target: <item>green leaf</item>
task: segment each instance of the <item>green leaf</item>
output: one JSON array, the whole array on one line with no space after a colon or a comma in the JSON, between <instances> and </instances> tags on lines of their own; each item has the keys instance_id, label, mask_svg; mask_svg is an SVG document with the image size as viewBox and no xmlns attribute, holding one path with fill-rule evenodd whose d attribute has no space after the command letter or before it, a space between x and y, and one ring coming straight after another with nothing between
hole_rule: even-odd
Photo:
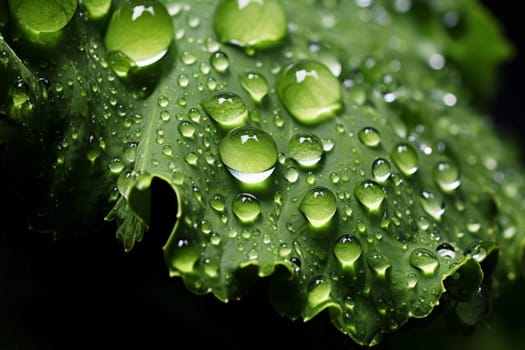
<instances>
[{"instance_id":1,"label":"green leaf","mask_svg":"<svg viewBox=\"0 0 525 350\"><path fill-rule=\"evenodd\" d=\"M246 2L248 11L222 39L217 19L236 4L227 1L163 2L173 23L173 39L162 56L152 52L146 65L121 52L106 52L104 27L79 9L58 44L43 56L6 37L0 40L0 67L7 78L8 93L2 93L1 108L20 143L10 141L5 163L13 178L18 176L22 192L34 198L32 227L55 232L56 237L97 229L103 218L117 221L117 236L129 252L151 226L151 183L155 177L167 183L177 196L176 224L162 250L171 275L182 278L188 289L197 294L211 293L224 302L243 297L257 278L272 277L271 297L276 310L286 318L309 320L325 311L335 327L361 345L379 344L383 335L401 328L409 319L429 316L446 292L467 312L464 322L478 321L484 304L477 290L489 270L503 285L523 273L524 229L523 169L517 153L478 112L468 87L463 85L464 65L471 58L457 53L451 32L438 26L443 15L457 9L457 2L433 2L408 8L385 1L366 3L304 0L266 2L286 12L287 34L264 37L267 26L257 26L236 42L236 32L268 15L264 2ZM465 11L473 9L482 24L465 27L465 38L477 38L495 24L484 20L476 2L460 1ZM491 71L507 52L502 49L478 69ZM153 2L149 0L140 5L140 14L155 16ZM504 39L495 34L484 47L507 47ZM131 31L147 33L153 21L147 20ZM432 25L421 31L420 11L424 11ZM464 39L465 52L473 52L476 41ZM137 2L116 1L117 6L139 6ZM255 86L246 82L258 76Z\"/></svg>"}]
</instances>

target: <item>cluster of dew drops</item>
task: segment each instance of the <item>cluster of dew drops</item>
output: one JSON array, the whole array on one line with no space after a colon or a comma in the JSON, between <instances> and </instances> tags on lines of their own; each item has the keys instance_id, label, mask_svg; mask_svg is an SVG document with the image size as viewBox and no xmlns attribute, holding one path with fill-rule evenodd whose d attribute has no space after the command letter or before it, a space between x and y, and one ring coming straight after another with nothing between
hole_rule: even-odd
<instances>
[{"instance_id":1,"label":"cluster of dew drops","mask_svg":"<svg viewBox=\"0 0 525 350\"><path fill-rule=\"evenodd\" d=\"M184 35L183 30L175 32L172 17L178 15L186 5L175 4L167 7L154 0L132 0L124 3L113 12L107 26L104 42L113 70L117 76L124 78L133 70L155 65L167 55L173 40ZM226 134L219 144L219 156L226 169L236 180L249 185L257 185L270 179L280 161L280 155L277 144L270 134L260 128L245 125L250 113L242 98L231 92L221 91L200 104L206 113ZM330 120L343 108L338 68L312 59L295 60L279 71L273 88L288 113L301 125L314 126ZM242 49L249 55L254 55L256 51L279 46L288 34L289 26L284 9L279 0L223 0L218 3L214 15L214 29L219 41ZM392 161L404 176L410 177L418 171L418 151L408 142L400 142L393 147L388 158L376 158L371 165L372 178L355 185L354 196L369 213L379 212L385 199L384 185L392 176ZM314 169L326 155L335 145L310 131L301 131L290 137L286 154L302 169ZM338 209L337 196L327 187L312 185L299 203L298 209L313 228L322 228L328 224ZM353 268L363 251L357 237L345 233L334 244L333 253L344 268ZM459 169L450 160L441 160L434 166L433 177L439 189L444 193L453 193L461 185ZM261 216L261 205L255 195L245 192L234 197L231 210L243 224L254 223ZM239 76L239 83L256 104L261 103L272 89L264 75L256 72L245 72ZM433 251L417 247L411 253L410 264L424 274L434 274L440 262ZM421 194L421 206L432 218L439 221L445 210L439 194L424 190ZM229 70L229 57L214 44L209 63L201 64L200 71L207 74L211 68L221 74ZM358 139L365 147L376 148L382 143L381 133L370 125L358 131ZM84 4L92 18L102 17L110 10L111 1L95 1L83 0ZM381 275L390 263L379 252L369 258L369 266ZM456 255L453 245L442 243L435 249L438 255L448 260ZM191 121L182 121L177 128L183 137L192 138L196 131ZM213 195L209 204L216 212L224 212L226 205L224 196ZM283 173L289 183L296 183L301 173L293 166ZM126 167L123 161L117 159L109 165L111 173L119 174ZM194 262L187 257L174 265L180 271L187 271ZM189 66L197 61L197 56L182 51L180 59ZM182 73L176 81L182 87L188 86L190 78ZM195 108L190 108L191 120L199 120L200 112ZM184 159L190 164L196 164L198 155L192 153ZM288 246L278 250L283 257L292 254ZM199 27L199 18L189 19L189 27ZM329 177L335 185L342 177L334 172ZM429 65L434 68L442 61L434 56ZM168 99L161 97L158 102L160 107L167 107ZM209 79L208 88L214 91L217 83ZM314 283L314 289L322 290L327 284ZM171 116L165 109L160 118L168 120ZM167 145L162 152L169 155L174 151ZM88 157L96 159L98 155L89 153ZM253 27L254 20L261 24ZM134 142L132 152L138 147ZM275 119L276 124L284 121Z\"/></svg>"},{"instance_id":2,"label":"cluster of dew drops","mask_svg":"<svg viewBox=\"0 0 525 350\"><path fill-rule=\"evenodd\" d=\"M233 177L244 184L257 185L269 179L275 171L280 156L277 144L269 133L257 127L245 125L249 115L248 109L241 97L231 92L221 91L201 104L202 108L219 127L227 131L219 146L219 155L224 166ZM182 7L177 5L167 8L154 0L128 1L113 13L105 35L105 46L109 52L114 71L120 76L125 76L131 67L146 67L160 61L167 53L173 37L184 34L174 33L171 16L178 14ZM281 103L299 124L314 126L331 119L342 109L341 85L332 67L313 59L303 59L291 63L279 72L274 87ZM214 16L214 28L219 41L243 49L249 55L254 55L255 51L278 46L288 34L288 25L284 9L278 0L250 1L219 1ZM400 142L391 150L390 159L376 158L371 167L372 179L364 180L355 187L354 196L371 213L379 212L386 195L382 187L392 175L391 161L406 177L418 172L418 155L416 149L407 142ZM313 185L300 202L298 208L312 227L319 228L327 225L338 210L337 197L328 187ZM334 146L309 131L301 131L292 136L288 143L287 155L302 169L314 169ZM256 196L250 193L240 193L232 201L232 211L240 221L247 224L255 222L261 214L261 206ZM460 177L457 167L446 159L436 164L432 175L442 192L450 193L460 186ZM343 266L352 266L361 255L361 245L356 237L346 233L334 245L334 254ZM255 103L261 103L271 89L267 80L261 73L249 72L240 75L239 82ZM410 263L424 273L435 273L439 263L433 252L420 248L412 251ZM421 198L422 207L432 218L439 220L444 212L443 202L433 192L423 191ZM382 143L379 130L369 126L358 131L358 140L367 147L374 148ZM226 72L230 65L228 56L217 48L213 51L209 62L212 68L220 73ZM179 132L186 137L192 137L196 130L190 121L184 121L179 124ZM225 211L225 198L216 194L210 201L210 206L217 211ZM438 255L449 258L455 256L454 248L446 243L437 248ZM299 170L291 168L284 173L287 180L292 184L299 179ZM190 65L198 59L189 52L182 52L181 60ZM189 85L189 78L182 73L178 78L178 84L183 87ZM122 40L123 31L133 33L133 41ZM197 154L192 153L185 160L191 164L196 164ZM339 174L334 173L330 176L333 183L339 182ZM255 20L265 24L254 28L250 23ZM124 168L119 162L112 170L119 172ZM198 18L190 21L189 26L199 26ZM168 100L159 98L159 105L166 107ZM383 268L371 258L371 267ZM151 31L155 31L155 41L151 40ZM185 270L182 263L179 270ZM211 69L207 66L200 69Z\"/></svg>"}]
</instances>

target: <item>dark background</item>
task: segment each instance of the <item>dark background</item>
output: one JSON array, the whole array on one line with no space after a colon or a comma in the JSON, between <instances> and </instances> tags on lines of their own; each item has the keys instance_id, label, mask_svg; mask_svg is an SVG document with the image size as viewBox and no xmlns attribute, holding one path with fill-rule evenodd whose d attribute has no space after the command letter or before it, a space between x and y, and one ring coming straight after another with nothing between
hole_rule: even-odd
<instances>
[{"instance_id":1,"label":"dark background","mask_svg":"<svg viewBox=\"0 0 525 350\"><path fill-rule=\"evenodd\" d=\"M115 237L113 224L96 234L53 242L48 236L27 231L22 215L7 208L0 208L11 217L2 218L8 225L4 232L0 232L0 350L50 349L125 348L223 348L235 349L264 348L286 349L299 348L348 349L353 347L350 341L332 327L323 313L307 323L280 317L268 301L266 280L261 280L257 286L241 300L225 304L210 296L197 296L188 292L179 278L169 278L160 250L167 233L172 223L161 220L168 205L153 211L153 227L142 242L131 253L125 253ZM506 34L515 45L517 55L502 68L495 99L489 111L504 134L523 135L524 122L522 112L524 84L522 20L518 16L521 12L508 1L487 1L483 1L500 21ZM523 322L505 322L515 310L515 301L525 289L522 282L513 294L496 303L501 316L495 316L504 326L492 327L495 337L505 337L507 342L501 349L518 349L520 332L524 331ZM417 341L431 335L426 327L441 331L446 328L433 326L431 319L423 321L411 321L397 339L387 337L381 349L404 347L411 344L418 348ZM457 346L467 348L473 344L479 349L490 349L492 345L483 338L472 340L466 336L458 335L451 338ZM159 185L155 189L154 196L162 196L168 190ZM447 341L434 336L436 348L447 345Z\"/></svg>"}]
</instances>

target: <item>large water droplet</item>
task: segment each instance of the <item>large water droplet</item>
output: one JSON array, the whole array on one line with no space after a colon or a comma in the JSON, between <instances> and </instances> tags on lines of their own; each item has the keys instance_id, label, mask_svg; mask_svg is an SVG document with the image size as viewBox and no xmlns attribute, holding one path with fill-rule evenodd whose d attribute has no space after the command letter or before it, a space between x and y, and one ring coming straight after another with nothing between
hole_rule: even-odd
<instances>
[{"instance_id":1,"label":"large water droplet","mask_svg":"<svg viewBox=\"0 0 525 350\"><path fill-rule=\"evenodd\" d=\"M379 183L384 183L387 181L391 174L391 167L390 162L389 162L385 159L381 158L377 158L372 164L372 174L375 180Z\"/></svg>"},{"instance_id":2,"label":"large water droplet","mask_svg":"<svg viewBox=\"0 0 525 350\"><path fill-rule=\"evenodd\" d=\"M428 215L432 216L436 220L440 220L445 211L445 205L443 200L440 195L439 195L427 190L422 191L420 200L423 208Z\"/></svg>"},{"instance_id":3,"label":"large water droplet","mask_svg":"<svg viewBox=\"0 0 525 350\"><path fill-rule=\"evenodd\" d=\"M284 38L287 34L287 21L284 9L279 0L224 0L219 3L216 9L214 16L214 29L220 41L224 43L228 43L242 47L248 50L269 48L278 45Z\"/></svg>"},{"instance_id":4,"label":"large water droplet","mask_svg":"<svg viewBox=\"0 0 525 350\"><path fill-rule=\"evenodd\" d=\"M429 276L434 274L439 266L439 261L435 254L429 250L424 248L416 248L411 252L409 260L409 264L423 272L423 274Z\"/></svg>"},{"instance_id":5,"label":"large water droplet","mask_svg":"<svg viewBox=\"0 0 525 350\"><path fill-rule=\"evenodd\" d=\"M333 250L334 254L344 268L349 268L353 270L355 263L362 253L362 249L359 240L355 237L351 235L342 235L337 241L334 246Z\"/></svg>"},{"instance_id":6,"label":"large water droplet","mask_svg":"<svg viewBox=\"0 0 525 350\"><path fill-rule=\"evenodd\" d=\"M318 186L310 190L303 199L300 204L299 209L304 215L312 226L317 227L321 227L327 224L335 214L337 209L337 201L335 196L332 191L322 186Z\"/></svg>"},{"instance_id":7,"label":"large water droplet","mask_svg":"<svg viewBox=\"0 0 525 350\"><path fill-rule=\"evenodd\" d=\"M292 116L302 123L307 124L316 124L332 117L342 106L340 85L338 81L327 67L317 61L309 60L303 60L287 66L279 76L276 84L277 92L281 101Z\"/></svg>"},{"instance_id":8,"label":"large water droplet","mask_svg":"<svg viewBox=\"0 0 525 350\"><path fill-rule=\"evenodd\" d=\"M379 209L385 197L382 187L373 181L367 180L360 183L355 189L354 194L360 203L371 212L377 212Z\"/></svg>"},{"instance_id":9,"label":"large water droplet","mask_svg":"<svg viewBox=\"0 0 525 350\"><path fill-rule=\"evenodd\" d=\"M359 140L366 146L371 147L375 147L379 145L381 141L381 137L379 131L376 129L372 127L366 127L362 129L361 129L358 134Z\"/></svg>"},{"instance_id":10,"label":"large water droplet","mask_svg":"<svg viewBox=\"0 0 525 350\"><path fill-rule=\"evenodd\" d=\"M251 127L240 127L230 131L221 142L219 148L219 153L222 160L231 174L242 182L252 184L261 182L268 178L274 171L278 156L277 145L271 136L267 133L260 129Z\"/></svg>"},{"instance_id":11,"label":"large water droplet","mask_svg":"<svg viewBox=\"0 0 525 350\"><path fill-rule=\"evenodd\" d=\"M261 212L261 207L259 202L257 198L251 194L247 193L237 194L232 203L232 211L241 222L246 223L252 223L257 219Z\"/></svg>"},{"instance_id":12,"label":"large water droplet","mask_svg":"<svg viewBox=\"0 0 525 350\"><path fill-rule=\"evenodd\" d=\"M12 17L17 23L20 29L24 30L29 34L45 34L57 32L66 26L75 14L78 2L74 0L63 0L59 3L50 2L46 0L10 0L5 2L9 7L9 11ZM8 11L3 8L4 4L1 4L0 10ZM0 19L2 19L3 12Z\"/></svg>"},{"instance_id":13,"label":"large water droplet","mask_svg":"<svg viewBox=\"0 0 525 350\"><path fill-rule=\"evenodd\" d=\"M118 53L126 57L130 60L130 64L140 67L148 66L160 60L167 52L173 38L173 25L171 17L165 7L157 1L153 0L132 0L126 2L114 12L108 24L104 41L107 50L110 52Z\"/></svg>"},{"instance_id":14,"label":"large water droplet","mask_svg":"<svg viewBox=\"0 0 525 350\"><path fill-rule=\"evenodd\" d=\"M263 75L257 73L249 72L241 75L239 80L241 85L248 93L254 102L258 103L262 102L263 98L267 95L269 90L268 83L266 79Z\"/></svg>"},{"instance_id":15,"label":"large water droplet","mask_svg":"<svg viewBox=\"0 0 525 350\"><path fill-rule=\"evenodd\" d=\"M209 116L221 126L225 128L231 128L243 125L248 116L248 110L242 99L234 93L226 92L220 92L202 103L203 108Z\"/></svg>"},{"instance_id":16,"label":"large water droplet","mask_svg":"<svg viewBox=\"0 0 525 350\"><path fill-rule=\"evenodd\" d=\"M324 152L322 141L315 135L307 132L304 132L293 135L288 144L288 150L289 156L299 163L302 167L312 167L318 164L321 159Z\"/></svg>"},{"instance_id":17,"label":"large water droplet","mask_svg":"<svg viewBox=\"0 0 525 350\"><path fill-rule=\"evenodd\" d=\"M447 161L441 161L436 164L433 170L434 179L439 187L442 191L448 193L452 192L460 186L461 182L459 178L459 172L457 167L453 164Z\"/></svg>"},{"instance_id":18,"label":"large water droplet","mask_svg":"<svg viewBox=\"0 0 525 350\"><path fill-rule=\"evenodd\" d=\"M418 158L416 150L410 145L406 143L399 143L392 149L391 156L394 162L399 169L405 176L409 176L415 173L418 169Z\"/></svg>"}]
</instances>

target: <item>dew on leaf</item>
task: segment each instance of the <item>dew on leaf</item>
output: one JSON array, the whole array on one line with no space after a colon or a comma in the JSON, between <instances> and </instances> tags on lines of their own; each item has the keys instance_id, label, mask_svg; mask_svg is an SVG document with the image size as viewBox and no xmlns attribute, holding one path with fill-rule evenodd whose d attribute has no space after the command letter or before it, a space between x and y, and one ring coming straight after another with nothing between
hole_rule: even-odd
<instances>
[{"instance_id":1,"label":"dew on leaf","mask_svg":"<svg viewBox=\"0 0 525 350\"><path fill-rule=\"evenodd\" d=\"M382 187L373 181L366 180L357 185L354 191L354 195L363 206L369 211L374 213L378 211L385 197Z\"/></svg>"},{"instance_id":2,"label":"dew on leaf","mask_svg":"<svg viewBox=\"0 0 525 350\"><path fill-rule=\"evenodd\" d=\"M227 54L222 51L217 51L213 53L212 54L210 58L210 63L211 65L217 72L222 73L226 72L228 70L230 63L230 61L227 55Z\"/></svg>"},{"instance_id":3,"label":"dew on leaf","mask_svg":"<svg viewBox=\"0 0 525 350\"><path fill-rule=\"evenodd\" d=\"M210 207L214 210L221 213L225 211L225 209L226 205L224 196L220 194L214 194L210 200L209 203Z\"/></svg>"},{"instance_id":4,"label":"dew on leaf","mask_svg":"<svg viewBox=\"0 0 525 350\"><path fill-rule=\"evenodd\" d=\"M313 278L310 282L308 286L309 291L308 296L308 303L310 308L315 308L320 306L326 302L330 299L331 287L331 283L327 279L322 276L318 276Z\"/></svg>"},{"instance_id":5,"label":"dew on leaf","mask_svg":"<svg viewBox=\"0 0 525 350\"><path fill-rule=\"evenodd\" d=\"M253 101L257 103L261 103L264 98L268 93L269 89L268 83L265 77L258 73L249 72L241 75L239 79L241 85L245 91L249 94Z\"/></svg>"},{"instance_id":6,"label":"dew on leaf","mask_svg":"<svg viewBox=\"0 0 525 350\"><path fill-rule=\"evenodd\" d=\"M184 120L180 122L178 126L178 129L181 135L186 138L193 138L195 132L195 128L192 122L185 120Z\"/></svg>"},{"instance_id":7,"label":"dew on leaf","mask_svg":"<svg viewBox=\"0 0 525 350\"><path fill-rule=\"evenodd\" d=\"M452 192L460 186L461 182L459 176L459 171L457 167L453 164L448 161L439 161L435 166L433 170L433 176L435 181L439 187L443 192L448 193Z\"/></svg>"},{"instance_id":8,"label":"dew on leaf","mask_svg":"<svg viewBox=\"0 0 525 350\"><path fill-rule=\"evenodd\" d=\"M418 156L416 150L410 145L406 143L399 143L393 148L391 152L391 156L394 162L399 169L405 176L409 176L414 174L418 169Z\"/></svg>"},{"instance_id":9,"label":"dew on leaf","mask_svg":"<svg viewBox=\"0 0 525 350\"><path fill-rule=\"evenodd\" d=\"M282 103L293 117L300 122L306 124L317 124L333 117L342 107L340 86L338 81L327 67L317 61L311 60L301 60L286 67L277 78L276 89L279 97Z\"/></svg>"},{"instance_id":10,"label":"dew on leaf","mask_svg":"<svg viewBox=\"0 0 525 350\"><path fill-rule=\"evenodd\" d=\"M96 20L100 19L106 15L107 15L111 7L112 0L83 0L81 3L84 5L88 12L90 19Z\"/></svg>"},{"instance_id":11,"label":"dew on leaf","mask_svg":"<svg viewBox=\"0 0 525 350\"><path fill-rule=\"evenodd\" d=\"M361 244L357 238L351 235L343 235L338 239L333 248L333 252L336 257L341 264L343 268L347 268L354 269L354 265L357 260L361 256L362 252Z\"/></svg>"},{"instance_id":12,"label":"dew on leaf","mask_svg":"<svg viewBox=\"0 0 525 350\"><path fill-rule=\"evenodd\" d=\"M215 11L214 18L214 29L220 41L224 43L229 43L247 49L250 53L255 49L263 49L273 47L277 45L284 39L287 34L287 20L284 8L279 0L221 0Z\"/></svg>"},{"instance_id":13,"label":"dew on leaf","mask_svg":"<svg viewBox=\"0 0 525 350\"><path fill-rule=\"evenodd\" d=\"M329 223L332 218L335 214L337 209L337 200L332 191L325 187L319 186L318 187L312 188L305 196L302 200L299 206L299 209L303 214L311 225L315 227L322 227Z\"/></svg>"},{"instance_id":14,"label":"dew on leaf","mask_svg":"<svg viewBox=\"0 0 525 350\"><path fill-rule=\"evenodd\" d=\"M372 164L372 174L374 178L375 181L379 183L384 183L387 181L391 174L391 166L389 161L385 159L381 158L377 158Z\"/></svg>"},{"instance_id":15,"label":"dew on leaf","mask_svg":"<svg viewBox=\"0 0 525 350\"><path fill-rule=\"evenodd\" d=\"M219 92L206 101L202 102L202 106L206 113L223 128L232 128L243 125L248 116L248 110L243 100L236 94L228 92Z\"/></svg>"},{"instance_id":16,"label":"dew on leaf","mask_svg":"<svg viewBox=\"0 0 525 350\"><path fill-rule=\"evenodd\" d=\"M236 195L232 202L232 211L241 222L246 223L252 223L258 218L261 213L261 207L258 199L254 195L247 193L242 193L237 195Z\"/></svg>"},{"instance_id":17,"label":"dew on leaf","mask_svg":"<svg viewBox=\"0 0 525 350\"><path fill-rule=\"evenodd\" d=\"M169 263L172 268L182 273L193 273L195 264L199 258L200 254L197 248L193 245L186 239L179 239L175 244L173 248L173 252L171 255L171 260Z\"/></svg>"},{"instance_id":18,"label":"dew on leaf","mask_svg":"<svg viewBox=\"0 0 525 350\"><path fill-rule=\"evenodd\" d=\"M125 167L125 163L119 158L113 158L108 165L108 167L111 173L114 174L119 174L123 171Z\"/></svg>"},{"instance_id":19,"label":"dew on leaf","mask_svg":"<svg viewBox=\"0 0 525 350\"><path fill-rule=\"evenodd\" d=\"M321 140L314 134L306 132L301 132L292 136L288 144L288 153L291 158L293 158L300 166L308 168L316 166L322 158L324 152Z\"/></svg>"},{"instance_id":20,"label":"dew on leaf","mask_svg":"<svg viewBox=\"0 0 525 350\"><path fill-rule=\"evenodd\" d=\"M131 64L139 67L143 67L151 65L160 60L167 52L172 40L174 31L171 17L164 6L156 0L132 0L122 4L113 14L108 24L104 39L105 46L108 52L112 52L119 53L129 59Z\"/></svg>"},{"instance_id":21,"label":"dew on leaf","mask_svg":"<svg viewBox=\"0 0 525 350\"><path fill-rule=\"evenodd\" d=\"M60 31L69 23L76 11L78 2L75 0L63 0L59 2L44 0L8 0L7 3L10 13L21 28L29 33L52 33Z\"/></svg>"},{"instance_id":22,"label":"dew on leaf","mask_svg":"<svg viewBox=\"0 0 525 350\"><path fill-rule=\"evenodd\" d=\"M379 145L381 141L381 137L379 131L376 129L372 127L365 127L359 131L358 136L361 143L368 147L375 147Z\"/></svg>"},{"instance_id":23,"label":"dew on leaf","mask_svg":"<svg viewBox=\"0 0 525 350\"><path fill-rule=\"evenodd\" d=\"M410 265L417 269L419 269L424 275L429 276L433 275L436 271L439 266L439 261L435 254L429 250L425 248L416 248L411 252L409 260Z\"/></svg>"},{"instance_id":24,"label":"dew on leaf","mask_svg":"<svg viewBox=\"0 0 525 350\"><path fill-rule=\"evenodd\" d=\"M378 252L372 252L367 255L367 262L369 266L374 272L378 277L385 278L387 273L387 272L391 266L390 262L382 253Z\"/></svg>"},{"instance_id":25,"label":"dew on leaf","mask_svg":"<svg viewBox=\"0 0 525 350\"><path fill-rule=\"evenodd\" d=\"M214 260L209 258L205 258L203 261L203 268L204 272L208 277L213 278L218 278L219 276L219 264Z\"/></svg>"},{"instance_id":26,"label":"dew on leaf","mask_svg":"<svg viewBox=\"0 0 525 350\"><path fill-rule=\"evenodd\" d=\"M445 242L440 244L436 247L436 253L441 257L445 259L455 259L456 255L455 249L454 248L451 244Z\"/></svg>"},{"instance_id":27,"label":"dew on leaf","mask_svg":"<svg viewBox=\"0 0 525 350\"><path fill-rule=\"evenodd\" d=\"M299 177L299 172L297 168L291 167L286 170L284 175L288 182L293 183L297 182Z\"/></svg>"},{"instance_id":28,"label":"dew on leaf","mask_svg":"<svg viewBox=\"0 0 525 350\"><path fill-rule=\"evenodd\" d=\"M260 129L252 127L240 127L232 130L223 138L219 146L219 153L222 160L231 174L236 178L242 182L250 184L260 183L268 178L274 171L278 156L277 146L273 138L267 133Z\"/></svg>"},{"instance_id":29,"label":"dew on leaf","mask_svg":"<svg viewBox=\"0 0 525 350\"><path fill-rule=\"evenodd\" d=\"M421 194L420 201L425 212L433 218L438 221L440 220L445 211L445 205L443 200L440 195L437 194L428 190L423 190Z\"/></svg>"}]
</instances>

